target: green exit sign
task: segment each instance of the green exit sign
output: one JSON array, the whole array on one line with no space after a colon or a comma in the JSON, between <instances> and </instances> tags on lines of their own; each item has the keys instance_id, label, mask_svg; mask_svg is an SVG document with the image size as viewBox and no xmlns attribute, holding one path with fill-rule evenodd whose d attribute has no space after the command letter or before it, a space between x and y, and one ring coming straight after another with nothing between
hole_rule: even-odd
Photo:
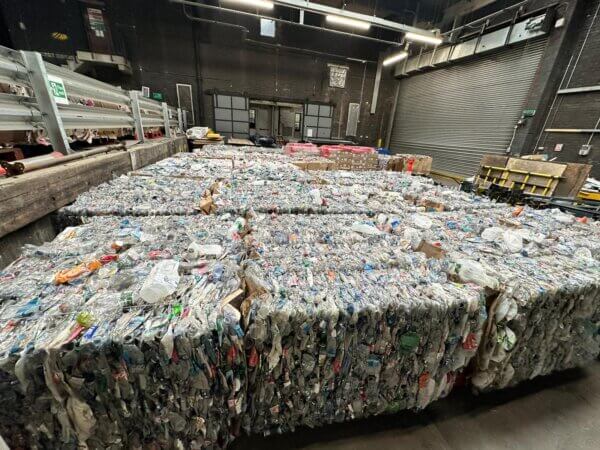
<instances>
[{"instance_id":1,"label":"green exit sign","mask_svg":"<svg viewBox=\"0 0 600 450\"><path fill-rule=\"evenodd\" d=\"M536 109L526 109L524 110L523 111L523 117L526 118L534 117L536 113Z\"/></svg>"},{"instance_id":2,"label":"green exit sign","mask_svg":"<svg viewBox=\"0 0 600 450\"><path fill-rule=\"evenodd\" d=\"M159 101L163 101L164 98L162 93L158 92L153 92L152 94L152 98L155 100Z\"/></svg>"},{"instance_id":3,"label":"green exit sign","mask_svg":"<svg viewBox=\"0 0 600 450\"><path fill-rule=\"evenodd\" d=\"M48 75L48 82L51 94L52 94L57 104L68 105L69 103L64 82L61 78L52 75Z\"/></svg>"}]
</instances>

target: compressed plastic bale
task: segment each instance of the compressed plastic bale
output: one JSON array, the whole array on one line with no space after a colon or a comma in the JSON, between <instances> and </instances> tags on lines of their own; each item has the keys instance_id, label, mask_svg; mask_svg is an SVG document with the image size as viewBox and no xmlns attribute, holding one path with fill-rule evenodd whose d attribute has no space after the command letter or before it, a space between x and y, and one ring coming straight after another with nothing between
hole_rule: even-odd
<instances>
[{"instance_id":1,"label":"compressed plastic bale","mask_svg":"<svg viewBox=\"0 0 600 450\"><path fill-rule=\"evenodd\" d=\"M219 144L208 144L199 149L194 149L194 154L200 157L211 158L229 158L234 157L237 159L256 159L263 160L267 158L275 158L281 161L289 161L292 159L287 155L285 155L282 149L251 146L235 146Z\"/></svg>"},{"instance_id":2,"label":"compressed plastic bale","mask_svg":"<svg viewBox=\"0 0 600 450\"><path fill-rule=\"evenodd\" d=\"M229 158L202 158L192 153L183 153L175 157L165 159L136 171L132 172L131 175L141 176L162 177L193 178L215 180L233 178L254 180L256 179L300 181L309 181L313 178L307 173L290 163L282 161L271 161L271 157L265 160L245 158L243 154L239 155L234 154Z\"/></svg>"},{"instance_id":3,"label":"compressed plastic bale","mask_svg":"<svg viewBox=\"0 0 600 450\"><path fill-rule=\"evenodd\" d=\"M43 249L29 248L26 256L2 271L0 320L2 324L0 398L14 398L21 408L0 414L1 433L13 442L27 441L29 446L106 448L180 442L186 448L223 447L239 429L239 418L245 407L245 364L237 310L222 302L242 289L237 262L244 255L238 252L240 222L213 217L175 220L162 218L95 218L82 227L65 230L54 243L47 244ZM157 264L165 261L165 257L178 259L182 273L175 292L155 304L147 304L139 295L143 282ZM220 260L189 261L186 256L191 239L202 241L220 242L225 250ZM102 261L101 267L86 265L87 272L70 272L77 277L57 281L56 274L81 261ZM88 239L95 244L91 253L76 250ZM157 250L158 231L163 232L161 249ZM19 288L24 283L28 286L25 291Z\"/></svg>"},{"instance_id":4,"label":"compressed plastic bale","mask_svg":"<svg viewBox=\"0 0 600 450\"><path fill-rule=\"evenodd\" d=\"M389 190L409 189L409 187L416 183L422 183L433 188L434 183L431 179L411 177L411 176L401 173L377 171L363 171L359 172L347 171L336 171L321 171L314 176L326 184L332 184L341 186L366 185L376 186L382 189Z\"/></svg>"},{"instance_id":5,"label":"compressed plastic bale","mask_svg":"<svg viewBox=\"0 0 600 450\"><path fill-rule=\"evenodd\" d=\"M93 188L79 196L73 204L61 209L61 214L68 216L93 216L108 215L131 216L171 215L189 215L200 214L199 209L200 202L211 185L213 180L200 180L180 178L122 176L116 179Z\"/></svg>"},{"instance_id":6,"label":"compressed plastic bale","mask_svg":"<svg viewBox=\"0 0 600 450\"><path fill-rule=\"evenodd\" d=\"M465 369L479 348L472 382L478 389L500 388L532 377L590 362L598 355L597 262L600 252L598 222L581 223L564 213L511 207L431 184L431 180L381 172L345 173L293 180L298 171L286 165L291 159L273 152L264 164L265 155L226 148L217 151L234 156L236 170L218 172L232 161L211 164L203 154L178 156L220 177L219 185L207 180L220 216L176 215L191 199L172 202L172 174L189 166L163 162L166 171L152 175L147 182L127 181L144 202L149 183L159 184L158 195L147 200L157 217L92 217L85 226L65 230L54 242L26 249L26 257L0 275L1 353L8 351L0 372L0 398L19 407L1 414L2 432L17 442L29 435L39 446L72 448L77 441L93 448L152 445L194 448L225 446L240 430L267 433L411 408L421 408L450 391L455 374ZM178 288L155 306L144 301L137 294L154 267L162 260L178 261L181 272ZM52 325L21 334L22 324L42 310ZM128 191L107 189L98 198L98 204L111 205L127 200ZM244 273L249 295L237 310L242 285L237 269L247 252L252 258ZM260 213L248 223L236 216L251 210ZM489 228L501 229L500 239L484 239ZM105 312L105 327L94 330L91 323ZM520 251L506 243L505 235L521 241ZM65 348L76 323L84 329ZM53 352L30 350L32 342ZM101 377L89 370L90 365L102 370ZM437 249L434 259L422 249Z\"/></svg>"},{"instance_id":7,"label":"compressed plastic bale","mask_svg":"<svg viewBox=\"0 0 600 450\"><path fill-rule=\"evenodd\" d=\"M419 238L439 243L445 250L451 263L447 272L451 278L486 286L490 291L490 314L473 379L473 386L482 390L502 388L538 376L586 364L596 359L600 349L598 345L598 277L600 273L596 241L599 234L597 222L581 223L565 220L551 211L525 210L515 215L515 209L506 208L487 212L451 213L431 214L432 228L421 232ZM522 239L521 252L515 252L506 245L505 236L508 232Z\"/></svg>"},{"instance_id":8,"label":"compressed plastic bale","mask_svg":"<svg viewBox=\"0 0 600 450\"><path fill-rule=\"evenodd\" d=\"M405 173L378 171L352 172L347 171L330 171L318 173L315 177L325 183L338 186L369 186L383 192L394 192L402 194L403 200L413 206L429 211L467 210L496 208L505 206L493 201L454 189L436 186L432 179L423 177L414 177Z\"/></svg>"},{"instance_id":9,"label":"compressed plastic bale","mask_svg":"<svg viewBox=\"0 0 600 450\"><path fill-rule=\"evenodd\" d=\"M177 177L186 178L215 179L219 177L229 177L234 169L235 165L234 161L230 159L202 159L191 153L180 153L175 157L167 158L130 173L130 175L153 177Z\"/></svg>"},{"instance_id":10,"label":"compressed plastic bale","mask_svg":"<svg viewBox=\"0 0 600 450\"><path fill-rule=\"evenodd\" d=\"M503 388L542 375L583 365L596 359L600 353L600 303L600 264L595 260L584 261L557 255L550 257L544 256L527 264L523 263L513 273L513 279L509 280L490 310L490 321L477 362L477 369L472 382L477 389L485 390ZM504 271L509 273L510 266Z\"/></svg>"},{"instance_id":11,"label":"compressed plastic bale","mask_svg":"<svg viewBox=\"0 0 600 450\"><path fill-rule=\"evenodd\" d=\"M455 374L466 366L475 353L483 321L482 297L476 287L431 285L427 288L405 277L406 272L385 271L381 272L330 272L294 273L296 287L284 282L291 274L287 271L279 276L277 269L266 274L250 264L246 276L255 277L256 284L266 286L266 293L252 303L248 317L246 344L249 355L249 398L250 430L257 432L286 431L301 425L313 426L405 409L422 408L451 390Z\"/></svg>"},{"instance_id":12,"label":"compressed plastic bale","mask_svg":"<svg viewBox=\"0 0 600 450\"><path fill-rule=\"evenodd\" d=\"M247 262L246 281L252 293L246 307L246 349L248 356L249 391L247 429L256 432L286 431L301 425L312 426L403 409L422 408L451 390L455 374L465 368L474 356L482 330L485 313L481 287L448 284L443 261L428 260L424 254L401 254L402 237L394 235L385 225L402 221L403 217L371 219L365 216L284 216L272 217L259 215L253 222L252 247L257 259ZM370 233L379 227L387 232Z\"/></svg>"},{"instance_id":13,"label":"compressed plastic bale","mask_svg":"<svg viewBox=\"0 0 600 450\"><path fill-rule=\"evenodd\" d=\"M420 214L407 214L385 219L397 223L392 232L405 238L406 242L389 240L390 244L405 249L414 248L414 238L406 239L406 231L412 229L418 243L422 240L437 243L446 252L448 265L445 269L450 277L462 282L477 284L488 289L488 297L506 298L517 288L522 291L522 286L532 285L530 294L522 296L522 311L533 309L537 318L535 331L521 332L503 324L497 325L494 318L489 322L496 334L488 338L496 350L490 358L496 358L489 364L501 373L492 374L501 381L482 385L490 373L481 371L473 378L476 386L503 387L509 383L514 384L534 376L585 364L594 360L598 353L596 332L598 326L596 312L598 301L596 288L598 272L597 246L598 226L594 221L589 224L557 220L552 212L543 212L527 209L515 217L513 208L507 207L490 212L448 213L430 214L431 226L427 229L418 229L415 225L424 220ZM356 267L364 260L365 266L377 268L400 263L398 259L386 257L379 261L372 255L386 255L385 247L378 251L376 240L369 243L372 252L367 255L367 249L351 239L346 249L353 252L344 257L329 245L319 248L322 244L337 243L351 222L330 222L331 228L327 228L324 217L314 218L314 229L324 231L315 233L297 233L292 222L280 228L288 231L287 241L294 241L296 248L313 258L321 252L327 254L334 266L345 267L349 265ZM521 343L523 349L527 349L532 359L526 364L526 356L520 356L518 366L509 365L511 348L503 348L494 340L498 335L506 343ZM508 231L523 238L523 248L516 254L505 245L504 236ZM559 314L554 308L567 304L574 295L584 299L566 314ZM480 238L490 226L498 228L500 241L493 242ZM565 334L544 332L540 327L557 325ZM534 355L548 355L547 347L555 349L541 364ZM272 257L274 252L267 252L265 244L259 247L259 253ZM276 230L272 235L277 241L283 238ZM277 256L285 262L285 250ZM277 218L275 225L285 223L282 218ZM548 276L555 278L549 285ZM261 236L259 226L256 235ZM337 248L344 249L343 243Z\"/></svg>"},{"instance_id":14,"label":"compressed plastic bale","mask_svg":"<svg viewBox=\"0 0 600 450\"><path fill-rule=\"evenodd\" d=\"M383 193L371 187L363 186L333 186L303 183L262 180L257 180L253 182L236 180L222 182L215 190L213 197L217 212L229 212L235 214L241 214L251 209L256 212L265 213L270 212L284 214L354 214L358 213L375 214L382 212L389 213L399 212L406 207L400 195L392 192L388 193Z\"/></svg>"}]
</instances>

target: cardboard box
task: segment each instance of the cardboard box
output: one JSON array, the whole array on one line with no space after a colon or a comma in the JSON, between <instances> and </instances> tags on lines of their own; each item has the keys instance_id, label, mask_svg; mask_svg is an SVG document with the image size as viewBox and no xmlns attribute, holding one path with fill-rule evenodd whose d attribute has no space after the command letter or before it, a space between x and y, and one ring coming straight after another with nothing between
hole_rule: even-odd
<instances>
[{"instance_id":1,"label":"cardboard box","mask_svg":"<svg viewBox=\"0 0 600 450\"><path fill-rule=\"evenodd\" d=\"M421 252L425 254L428 258L441 259L445 256L445 251L440 247L432 244L424 240L422 240L416 250L417 252Z\"/></svg>"},{"instance_id":2,"label":"cardboard box","mask_svg":"<svg viewBox=\"0 0 600 450\"><path fill-rule=\"evenodd\" d=\"M324 171L333 170L334 164L328 161L296 161L292 163L303 170L308 171Z\"/></svg>"},{"instance_id":3,"label":"cardboard box","mask_svg":"<svg viewBox=\"0 0 600 450\"><path fill-rule=\"evenodd\" d=\"M445 205L440 201L436 201L427 199L420 202L419 201L419 206L421 206L425 207L427 211L432 211L443 212L445 209Z\"/></svg>"},{"instance_id":4,"label":"cardboard box","mask_svg":"<svg viewBox=\"0 0 600 450\"><path fill-rule=\"evenodd\" d=\"M331 156L338 170L362 171L373 170L379 170L378 154L364 154L358 153L358 154L347 152L338 152Z\"/></svg>"},{"instance_id":5,"label":"cardboard box","mask_svg":"<svg viewBox=\"0 0 600 450\"><path fill-rule=\"evenodd\" d=\"M432 159L430 156L422 155L398 154L399 155L394 155L387 161L386 170L401 172L411 171L414 175L423 175L427 176L431 174Z\"/></svg>"}]
</instances>

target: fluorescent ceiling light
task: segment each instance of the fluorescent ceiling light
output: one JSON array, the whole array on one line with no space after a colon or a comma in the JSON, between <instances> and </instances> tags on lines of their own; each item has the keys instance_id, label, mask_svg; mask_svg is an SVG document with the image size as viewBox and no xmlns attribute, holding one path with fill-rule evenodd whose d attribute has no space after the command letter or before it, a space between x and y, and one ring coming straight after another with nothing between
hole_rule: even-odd
<instances>
[{"instance_id":1,"label":"fluorescent ceiling light","mask_svg":"<svg viewBox=\"0 0 600 450\"><path fill-rule=\"evenodd\" d=\"M332 15L326 15L326 21L335 24L343 25L363 30L369 30L371 25L369 23L340 16Z\"/></svg>"},{"instance_id":2,"label":"fluorescent ceiling light","mask_svg":"<svg viewBox=\"0 0 600 450\"><path fill-rule=\"evenodd\" d=\"M273 2L266 0L224 0L226 1L259 8L273 10L274 6Z\"/></svg>"},{"instance_id":3,"label":"fluorescent ceiling light","mask_svg":"<svg viewBox=\"0 0 600 450\"><path fill-rule=\"evenodd\" d=\"M431 36L427 36L415 33L409 32L405 34L405 38L408 40L421 42L430 44L435 45L439 45L444 41L440 38Z\"/></svg>"},{"instance_id":4,"label":"fluorescent ceiling light","mask_svg":"<svg viewBox=\"0 0 600 450\"><path fill-rule=\"evenodd\" d=\"M404 59L409 55L406 51L403 51L396 54L390 56L383 61L383 66L388 66Z\"/></svg>"}]
</instances>

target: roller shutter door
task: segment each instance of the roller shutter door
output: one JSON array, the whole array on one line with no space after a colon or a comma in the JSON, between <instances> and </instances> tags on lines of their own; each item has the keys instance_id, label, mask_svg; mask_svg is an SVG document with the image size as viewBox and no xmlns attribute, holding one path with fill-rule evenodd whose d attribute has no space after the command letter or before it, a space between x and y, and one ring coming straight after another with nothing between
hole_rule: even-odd
<instances>
[{"instance_id":1,"label":"roller shutter door","mask_svg":"<svg viewBox=\"0 0 600 450\"><path fill-rule=\"evenodd\" d=\"M521 116L532 83L536 76L547 40L543 38L466 62L417 75L401 80L398 101L390 143L392 153L413 153L433 156L433 169L470 176L476 173L481 157L486 154L505 154L513 135L515 124Z\"/></svg>"}]
</instances>

